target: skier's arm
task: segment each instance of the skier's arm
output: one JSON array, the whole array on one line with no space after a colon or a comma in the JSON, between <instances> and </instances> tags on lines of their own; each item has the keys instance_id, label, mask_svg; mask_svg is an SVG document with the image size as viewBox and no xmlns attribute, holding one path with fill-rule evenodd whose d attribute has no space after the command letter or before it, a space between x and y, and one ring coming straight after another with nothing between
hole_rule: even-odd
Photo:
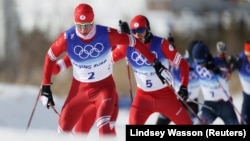
<instances>
[{"instance_id":1,"label":"skier's arm","mask_svg":"<svg viewBox=\"0 0 250 141\"><path fill-rule=\"evenodd\" d=\"M42 84L47 85L51 84L52 83L51 80L53 70L54 66L56 63L58 57L64 52L65 52L66 48L66 36L65 38L64 33L61 33L58 38L52 43L45 57L44 64L43 75Z\"/></svg>"},{"instance_id":2,"label":"skier's arm","mask_svg":"<svg viewBox=\"0 0 250 141\"><path fill-rule=\"evenodd\" d=\"M118 45L117 47L112 50L112 58L113 62L116 62L124 58L125 56L126 58L126 52L127 46L122 45Z\"/></svg>"},{"instance_id":3,"label":"skier's arm","mask_svg":"<svg viewBox=\"0 0 250 141\"><path fill-rule=\"evenodd\" d=\"M54 66L53 71L53 75L56 75L63 71L72 66L71 62L69 58L68 54L65 54L63 58L57 61L57 62Z\"/></svg>"},{"instance_id":4,"label":"skier's arm","mask_svg":"<svg viewBox=\"0 0 250 141\"><path fill-rule=\"evenodd\" d=\"M171 61L172 61L174 66L176 66L180 68L181 81L181 85L182 85L187 87L189 79L189 67L188 63L174 47L166 40L164 40L162 44L162 50L165 57L166 58L167 58Z\"/></svg>"},{"instance_id":5,"label":"skier's arm","mask_svg":"<svg viewBox=\"0 0 250 141\"><path fill-rule=\"evenodd\" d=\"M110 43L113 49L117 47L117 45L123 45L133 47L138 50L141 54L145 56L152 65L155 60L156 60L156 56L153 55L149 50L145 49L145 45L138 39L137 39L132 35L131 35L124 33L119 32L115 29L110 29L109 32L109 37Z\"/></svg>"}]
</instances>

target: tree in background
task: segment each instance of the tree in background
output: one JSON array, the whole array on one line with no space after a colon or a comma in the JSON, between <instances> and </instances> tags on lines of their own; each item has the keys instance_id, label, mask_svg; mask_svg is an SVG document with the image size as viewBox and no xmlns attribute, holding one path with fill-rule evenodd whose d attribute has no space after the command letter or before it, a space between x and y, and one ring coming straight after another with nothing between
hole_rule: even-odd
<instances>
[{"instance_id":1,"label":"tree in background","mask_svg":"<svg viewBox=\"0 0 250 141\"><path fill-rule=\"evenodd\" d=\"M16 9L15 2L14 0L1 0L0 3L0 21L1 19L0 26L0 78L2 78L7 81L13 81L17 78L18 72L18 65L20 64L19 59L20 55L20 49L18 35L18 19L17 12L14 10Z\"/></svg>"}]
</instances>

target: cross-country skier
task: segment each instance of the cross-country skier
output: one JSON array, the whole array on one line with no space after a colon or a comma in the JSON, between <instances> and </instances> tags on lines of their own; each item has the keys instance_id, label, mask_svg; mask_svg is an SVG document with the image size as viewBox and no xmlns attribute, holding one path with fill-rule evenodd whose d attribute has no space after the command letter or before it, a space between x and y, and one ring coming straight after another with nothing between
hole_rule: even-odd
<instances>
[{"instance_id":1,"label":"cross-country skier","mask_svg":"<svg viewBox=\"0 0 250 141\"><path fill-rule=\"evenodd\" d=\"M186 102L190 107L194 113L191 112L190 109L187 108L188 113L192 120L194 120L195 119L197 115L193 115L198 113L199 109L198 100L200 92L201 94L200 88L198 75L196 73L193 67L193 59L191 55L192 55L192 49L194 45L197 41L195 40L191 42L187 48L186 52L185 50L185 56L184 54L183 58L186 59L189 65L189 75L188 90L188 94L189 94L188 98ZM177 91L180 85L181 85L181 81L180 68L178 67L172 67L171 71L173 75L174 81L174 86ZM166 125L170 124L171 120L161 114L160 113L156 121L156 125Z\"/></svg>"},{"instance_id":2,"label":"cross-country skier","mask_svg":"<svg viewBox=\"0 0 250 141\"><path fill-rule=\"evenodd\" d=\"M91 105L89 105L84 111L84 115L83 113L79 120L74 127L74 133L78 135L88 135L95 122L96 116L96 108L94 104ZM62 72L68 68L72 66L69 56L67 55L68 54L64 55L62 59L58 60L54 67L53 71L53 75L57 75ZM113 134L116 135L116 132L115 123L117 119L119 107L118 106L118 94L116 94L116 101L113 112L110 119L110 123ZM84 116L87 115L89 116Z\"/></svg>"},{"instance_id":3,"label":"cross-country skier","mask_svg":"<svg viewBox=\"0 0 250 141\"><path fill-rule=\"evenodd\" d=\"M142 41L146 45L145 50L148 49L157 56L157 57L165 66L168 69L170 69L170 63L180 67L181 73L181 84L177 93L176 94L173 88L172 77L170 70L167 72L169 80L169 84L162 84L159 80L154 72L152 67L148 63L147 59L135 49L127 46L121 45L113 50L113 57L114 61L117 61L125 57L126 57L132 67L136 81L137 86L134 98L131 105L129 116L129 124L135 125L136 124L144 124L151 114L155 112L161 113L172 121L176 124L193 124L185 108L178 99L177 96L178 95L185 101L188 97L188 92L187 87L188 83L189 69L187 61L183 59L179 52L171 45L169 41L163 38L153 35L150 29L150 25L148 20L145 16L141 15L137 15L131 20L130 24L130 28L133 36ZM129 29L129 27L123 26L127 22L120 22L121 31L125 31Z\"/></svg>"},{"instance_id":4,"label":"cross-country skier","mask_svg":"<svg viewBox=\"0 0 250 141\"><path fill-rule=\"evenodd\" d=\"M73 71L73 78L69 93L61 110L59 118L58 132L67 134L72 131L76 123L81 116L89 116L87 115L83 115L86 108L94 103L96 110L96 122L99 133L100 136L109 135L113 135L110 123L110 119L113 112L116 101L116 88L112 73L112 68L111 51L118 45L124 45L133 47L142 53L148 60L150 65L152 65L158 78L162 84L166 82L165 81L161 74L166 69L157 58L149 51L145 49L145 45L131 35L121 33L117 30L113 28L96 24L94 21L94 12L91 6L87 4L81 3L76 6L74 13L74 19L75 25L63 32L59 36L51 45L45 57L41 91L41 100L44 106L48 108L55 105L50 86L51 88L52 80L51 82L53 68L59 56L64 53L67 52L72 63Z\"/></svg>"},{"instance_id":5,"label":"cross-country skier","mask_svg":"<svg viewBox=\"0 0 250 141\"><path fill-rule=\"evenodd\" d=\"M250 41L246 41L244 45L244 51L240 52L236 57L236 59L231 56L230 56L229 62L231 67L231 65L233 66L233 70L238 70L238 74L242 88L243 98L242 104L241 113L243 117L243 120L241 120L241 124L246 124L250 124Z\"/></svg>"},{"instance_id":6,"label":"cross-country skier","mask_svg":"<svg viewBox=\"0 0 250 141\"><path fill-rule=\"evenodd\" d=\"M235 125L239 124L236 113L234 110L234 105L232 101L232 98L229 91L228 80L229 69L227 65L223 60L218 57L213 57L209 52L207 45L202 41L198 41L194 46L192 53L192 57L194 58L195 66L195 70L199 76L199 80L204 100L204 103L207 107L202 107L198 114L198 115L202 120L202 122L197 119L194 124L212 124L217 117L221 118L226 125ZM212 109L206 108L208 107Z\"/></svg>"}]
</instances>

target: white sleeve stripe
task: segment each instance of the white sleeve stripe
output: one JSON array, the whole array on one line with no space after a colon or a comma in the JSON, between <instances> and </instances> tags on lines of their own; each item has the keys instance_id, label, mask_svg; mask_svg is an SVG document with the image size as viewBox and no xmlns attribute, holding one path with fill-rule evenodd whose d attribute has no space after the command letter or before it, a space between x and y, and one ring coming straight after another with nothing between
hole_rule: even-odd
<instances>
[{"instance_id":1,"label":"white sleeve stripe","mask_svg":"<svg viewBox=\"0 0 250 141\"><path fill-rule=\"evenodd\" d=\"M173 61L174 64L179 65L182 58L180 54L178 53L177 52Z\"/></svg>"},{"instance_id":2,"label":"white sleeve stripe","mask_svg":"<svg viewBox=\"0 0 250 141\"><path fill-rule=\"evenodd\" d=\"M49 57L52 61L56 61L57 57L56 58L51 48L48 50L48 53Z\"/></svg>"},{"instance_id":3,"label":"white sleeve stripe","mask_svg":"<svg viewBox=\"0 0 250 141\"><path fill-rule=\"evenodd\" d=\"M101 117L96 120L96 124L98 128L100 128L105 125L109 123L110 121L111 116L103 116Z\"/></svg>"},{"instance_id":4,"label":"white sleeve stripe","mask_svg":"<svg viewBox=\"0 0 250 141\"><path fill-rule=\"evenodd\" d=\"M64 61L62 60L64 59L61 59L57 62L60 67L60 72L64 71L65 69L66 71L66 65Z\"/></svg>"},{"instance_id":5,"label":"white sleeve stripe","mask_svg":"<svg viewBox=\"0 0 250 141\"><path fill-rule=\"evenodd\" d=\"M134 47L136 43L136 41L134 37L132 36L134 35L130 35L128 36L129 38L129 42L130 40L129 46Z\"/></svg>"}]
</instances>

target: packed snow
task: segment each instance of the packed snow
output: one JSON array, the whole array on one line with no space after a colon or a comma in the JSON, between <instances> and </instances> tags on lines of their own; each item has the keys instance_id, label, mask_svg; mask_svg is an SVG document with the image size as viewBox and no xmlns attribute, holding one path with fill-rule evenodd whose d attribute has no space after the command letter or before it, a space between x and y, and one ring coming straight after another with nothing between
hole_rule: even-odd
<instances>
[{"instance_id":1,"label":"packed snow","mask_svg":"<svg viewBox=\"0 0 250 141\"><path fill-rule=\"evenodd\" d=\"M58 115L54 111L43 106L40 100L38 102L33 115L29 128L27 130L27 126L33 110L38 93L39 87L27 85L17 85L2 83L0 83L0 110L1 114L0 119L0 133L1 139L11 141L46 141L53 141L58 140L62 141L72 139L77 141L84 140L88 140L93 141L98 140L98 132L95 124L92 128L88 136L82 136L66 135L57 134L57 125ZM125 97L120 97L120 109L118 117L116 126L117 132L117 136L114 140L125 141L125 125L127 124L129 111L130 99ZM66 98L54 96L56 110L60 112L60 109L65 99ZM233 101L238 110L240 110L242 101L241 93L235 96ZM158 113L153 113L149 118L146 124L154 124L156 120ZM217 119L214 124L223 124L221 120Z\"/></svg>"},{"instance_id":2,"label":"packed snow","mask_svg":"<svg viewBox=\"0 0 250 141\"><path fill-rule=\"evenodd\" d=\"M39 89L39 87L34 86L18 85L14 85L10 84L0 83L0 110L1 114L0 119L0 135L2 139L10 141L35 141L33 140L42 141L53 141L58 140L62 141L67 140L73 138L76 140L83 140L83 138L93 141L98 138L98 132L96 126L94 125L91 132L88 136L80 137L72 135L66 136L57 134L57 125L58 115L54 111L43 106L40 100L39 100L35 109L33 115L29 128L27 130L27 126L33 110L35 104ZM130 102L130 98L120 98L124 100L120 102L121 108L119 112L116 129L117 129L117 138L121 141L125 140L125 126L128 120L128 109ZM65 98L61 97L53 96L56 104L55 108L59 113ZM149 124L153 124L158 113L153 114L147 122Z\"/></svg>"}]
</instances>

